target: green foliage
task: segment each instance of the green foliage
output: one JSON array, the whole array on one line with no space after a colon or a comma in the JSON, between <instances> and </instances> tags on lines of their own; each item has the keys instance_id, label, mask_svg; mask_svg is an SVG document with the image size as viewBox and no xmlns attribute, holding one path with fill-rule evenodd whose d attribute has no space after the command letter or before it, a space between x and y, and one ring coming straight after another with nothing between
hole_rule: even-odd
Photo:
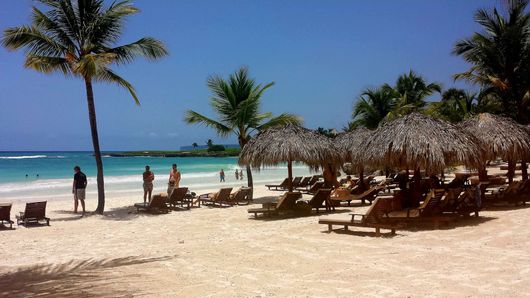
<instances>
[{"instance_id":1,"label":"green foliage","mask_svg":"<svg viewBox=\"0 0 530 298\"><path fill-rule=\"evenodd\" d=\"M325 136L329 138L335 138L337 134L337 131L334 129L327 129L320 127L318 127L316 131L316 132Z\"/></svg>"},{"instance_id":2,"label":"green foliage","mask_svg":"<svg viewBox=\"0 0 530 298\"><path fill-rule=\"evenodd\" d=\"M530 84L530 13L526 11L528 0L508 0L504 15L495 8L491 11L480 9L475 13L475 21L483 28L482 32L475 32L471 37L458 41L455 45L453 53L462 57L471 64L470 69L465 72L455 75L455 79L462 79L481 86L486 93L496 95L502 105L502 113L511 117L524 124L528 123L529 116Z\"/></svg>"},{"instance_id":3,"label":"green foliage","mask_svg":"<svg viewBox=\"0 0 530 298\"><path fill-rule=\"evenodd\" d=\"M375 129L394 108L396 100L396 93L389 85L384 85L376 89L366 89L361 95L354 106L353 120L349 126L352 127L362 126L371 129Z\"/></svg>"},{"instance_id":4,"label":"green foliage","mask_svg":"<svg viewBox=\"0 0 530 298\"><path fill-rule=\"evenodd\" d=\"M209 151L207 152L218 152L225 151L225 147L222 145L212 145L210 146L209 146L207 150Z\"/></svg>"},{"instance_id":5,"label":"green foliage","mask_svg":"<svg viewBox=\"0 0 530 298\"><path fill-rule=\"evenodd\" d=\"M110 69L111 64L126 64L141 56L153 61L168 54L162 42L150 37L142 38L132 43L120 46L113 46L121 36L126 17L139 11L127 0L116 2L105 8L103 0L87 0L75 2L70 0L39 0L49 10L43 11L36 7L32 7L31 25L9 28L5 29L4 34L1 40L2 45L11 50L25 49L25 67L44 73L58 72L68 76L82 77L84 79L113 83L127 89L138 105L140 103L134 87L127 81Z\"/></svg>"}]
</instances>

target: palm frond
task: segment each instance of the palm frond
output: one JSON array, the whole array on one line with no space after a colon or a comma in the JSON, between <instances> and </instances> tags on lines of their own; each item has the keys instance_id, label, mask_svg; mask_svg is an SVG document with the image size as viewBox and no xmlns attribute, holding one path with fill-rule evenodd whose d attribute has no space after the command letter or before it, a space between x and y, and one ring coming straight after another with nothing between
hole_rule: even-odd
<instances>
[{"instance_id":1,"label":"palm frond","mask_svg":"<svg viewBox=\"0 0 530 298\"><path fill-rule=\"evenodd\" d=\"M218 134L222 136L228 136L232 131L232 129L221 123L191 110L190 110L186 112L184 120L188 123L191 124L199 124L207 126L205 127L210 127L215 129Z\"/></svg>"},{"instance_id":2,"label":"palm frond","mask_svg":"<svg viewBox=\"0 0 530 298\"><path fill-rule=\"evenodd\" d=\"M98 81L101 81L110 83L114 83L126 89L127 89L137 105L141 105L138 97L137 96L135 89L132 84L131 84L117 74L112 71L112 70L105 67L105 68L102 69L98 71L97 75L93 77Z\"/></svg>"}]
</instances>

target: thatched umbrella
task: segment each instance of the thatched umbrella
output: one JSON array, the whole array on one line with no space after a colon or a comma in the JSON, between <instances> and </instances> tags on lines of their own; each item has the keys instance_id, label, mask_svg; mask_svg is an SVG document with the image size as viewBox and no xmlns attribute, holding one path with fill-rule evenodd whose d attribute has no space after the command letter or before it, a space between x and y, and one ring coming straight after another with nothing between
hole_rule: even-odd
<instances>
[{"instance_id":1,"label":"thatched umbrella","mask_svg":"<svg viewBox=\"0 0 530 298\"><path fill-rule=\"evenodd\" d=\"M287 163L289 180L292 181L292 162L302 162L313 168L318 168L325 164L329 164L336 165L341 164L342 160L338 150L329 138L322 135L314 131L299 126L289 125L284 126L274 127L266 130L262 132L245 145L239 156L239 165L249 165L254 168L259 170L262 166L270 166L285 162ZM289 191L292 191L292 184L289 184Z\"/></svg>"},{"instance_id":2,"label":"thatched umbrella","mask_svg":"<svg viewBox=\"0 0 530 298\"><path fill-rule=\"evenodd\" d=\"M352 131L338 134L334 141L338 149L339 148L345 162L348 162L352 164L353 168L358 169L359 173L359 181L362 185L364 177L364 166L362 156L362 145L372 136L372 131L363 127L359 127Z\"/></svg>"},{"instance_id":3,"label":"thatched umbrella","mask_svg":"<svg viewBox=\"0 0 530 298\"><path fill-rule=\"evenodd\" d=\"M525 160L528 160L530 152L530 142L528 132L525 127L517 123L513 119L486 113L482 113L460 123L459 127L477 138L481 147L485 150L485 154L484 158L491 160L500 157L509 161L509 169L508 178L512 183L515 166L514 162L518 160L523 160L524 167L526 167ZM485 161L483 161L481 172L481 179L487 179L485 176ZM526 168L522 171L526 172ZM527 177L526 173L523 175Z\"/></svg>"},{"instance_id":4,"label":"thatched umbrella","mask_svg":"<svg viewBox=\"0 0 530 298\"><path fill-rule=\"evenodd\" d=\"M367 164L374 166L388 166L414 169L419 178L419 168L424 168L432 172L441 172L448 166L455 164L463 164L476 166L480 160L480 153L473 137L461 131L451 124L443 120L435 119L419 113L413 113L386 123L375 130L371 138L365 142L360 151L362 154L361 158L365 160Z\"/></svg>"}]
</instances>

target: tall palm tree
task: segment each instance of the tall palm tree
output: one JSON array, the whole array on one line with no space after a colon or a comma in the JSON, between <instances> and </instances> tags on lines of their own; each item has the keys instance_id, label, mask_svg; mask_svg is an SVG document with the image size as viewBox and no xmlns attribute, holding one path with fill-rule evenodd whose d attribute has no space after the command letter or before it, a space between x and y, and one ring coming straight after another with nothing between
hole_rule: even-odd
<instances>
[{"instance_id":1,"label":"tall palm tree","mask_svg":"<svg viewBox=\"0 0 530 298\"><path fill-rule=\"evenodd\" d=\"M459 122L476 114L479 108L478 103L479 103L478 94L466 92L465 90L455 88L451 88L442 93L441 101L430 103L427 113L433 116L441 118L454 123Z\"/></svg>"},{"instance_id":2,"label":"tall palm tree","mask_svg":"<svg viewBox=\"0 0 530 298\"><path fill-rule=\"evenodd\" d=\"M395 91L389 86L386 84L376 89L366 89L358 99L354 106L353 121L348 124L349 127L363 126L369 129L375 129L394 108L396 95Z\"/></svg>"},{"instance_id":3,"label":"tall palm tree","mask_svg":"<svg viewBox=\"0 0 530 298\"><path fill-rule=\"evenodd\" d=\"M196 150L196 149L198 146L198 145L195 141L192 145L193 149Z\"/></svg>"},{"instance_id":4,"label":"tall palm tree","mask_svg":"<svg viewBox=\"0 0 530 298\"><path fill-rule=\"evenodd\" d=\"M507 9L503 15L495 8L491 11L480 9L475 14L475 21L483 28L483 32L476 32L470 37L459 41L455 44L453 53L462 57L472 65L468 71L455 75L455 79L463 79L482 86L485 90L497 94L502 101L503 113L512 117L522 124L527 124L529 120L530 82L530 13L526 10L529 0L507 0Z\"/></svg>"},{"instance_id":5,"label":"tall palm tree","mask_svg":"<svg viewBox=\"0 0 530 298\"><path fill-rule=\"evenodd\" d=\"M426 107L427 103L426 99L435 92L441 93L441 85L437 83L427 83L426 80L411 70L408 74L404 74L398 77L395 87L393 88L396 93L396 104L390 116L393 118L405 115L410 113L419 111Z\"/></svg>"},{"instance_id":6,"label":"tall palm tree","mask_svg":"<svg viewBox=\"0 0 530 298\"><path fill-rule=\"evenodd\" d=\"M186 122L192 124L201 124L212 128L221 136L225 137L231 134L235 134L242 149L248 142L254 132L258 132L273 126L289 124L301 124L301 119L294 115L288 113L284 113L274 117L271 112L260 113L260 105L263 93L274 84L272 82L265 85L257 84L254 79L250 78L246 67L242 67L226 80L218 76L213 76L208 79L207 84L212 93L210 100L211 105L218 117L218 121L191 110L187 111L185 118ZM247 165L247 179L249 188L253 186L251 168Z\"/></svg>"},{"instance_id":7,"label":"tall palm tree","mask_svg":"<svg viewBox=\"0 0 530 298\"><path fill-rule=\"evenodd\" d=\"M23 26L5 29L1 42L4 46L12 50L24 48L26 57L24 66L45 74L57 72L82 79L85 85L92 139L97 170L98 204L96 212L103 213L105 202L103 168L98 135L93 89L93 82L107 82L116 84L128 90L137 104L139 103L134 87L110 68L111 64L125 64L131 62L140 55L152 60L165 56L167 51L161 42L150 37L142 38L132 43L120 46L114 46L122 32L124 21L127 16L137 13L139 11L126 0L113 3L106 8L102 0L39 0L47 9L43 11L36 7L32 7L31 24Z\"/></svg>"}]
</instances>

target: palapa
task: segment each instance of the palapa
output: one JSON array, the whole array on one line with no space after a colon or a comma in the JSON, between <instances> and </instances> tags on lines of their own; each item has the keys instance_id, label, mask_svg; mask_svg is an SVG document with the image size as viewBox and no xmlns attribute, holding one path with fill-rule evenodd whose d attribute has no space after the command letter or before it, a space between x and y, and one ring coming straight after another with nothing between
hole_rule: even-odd
<instances>
[{"instance_id":1,"label":"palapa","mask_svg":"<svg viewBox=\"0 0 530 298\"><path fill-rule=\"evenodd\" d=\"M290 182L292 179L292 162L302 162L313 168L318 168L326 164L339 165L343 162L338 150L329 138L311 130L302 127L289 124L285 126L274 127L266 130L251 139L243 148L239 156L239 165L248 165L258 170L264 166L270 166L285 162L288 166L288 175ZM291 184L288 191L292 191L292 186Z\"/></svg>"},{"instance_id":2,"label":"palapa","mask_svg":"<svg viewBox=\"0 0 530 298\"><path fill-rule=\"evenodd\" d=\"M481 151L478 147L474 137L460 130L448 122L417 113L412 113L403 117L382 124L363 145L359 151L361 154L360 159L365 161L367 165L378 167L386 166L413 169L425 168L432 173L443 171L448 166L459 164L478 166L481 159Z\"/></svg>"},{"instance_id":3,"label":"palapa","mask_svg":"<svg viewBox=\"0 0 530 298\"><path fill-rule=\"evenodd\" d=\"M359 174L359 182L363 184L364 176L364 163L362 151L362 147L367 140L371 137L373 132L365 127L359 127L352 131L339 134L334 140L336 146L340 151L345 162L351 163L352 168L358 170Z\"/></svg>"}]
</instances>

